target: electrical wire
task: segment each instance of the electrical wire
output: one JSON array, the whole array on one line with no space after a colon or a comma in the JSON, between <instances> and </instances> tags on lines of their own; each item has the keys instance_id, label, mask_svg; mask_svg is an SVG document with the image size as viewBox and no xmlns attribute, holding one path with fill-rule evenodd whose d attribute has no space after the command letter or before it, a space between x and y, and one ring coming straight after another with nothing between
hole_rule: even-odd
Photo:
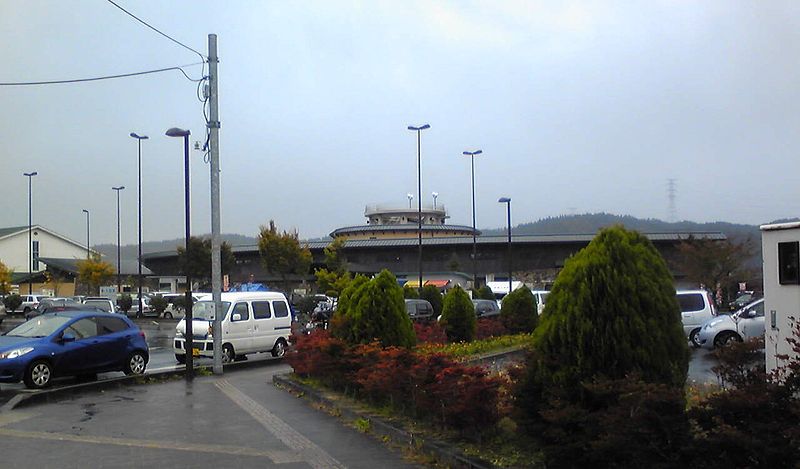
<instances>
[{"instance_id":1,"label":"electrical wire","mask_svg":"<svg viewBox=\"0 0 800 469\"><path fill-rule=\"evenodd\" d=\"M110 3L128 15L147 27L166 38L175 43L199 55L203 61L207 60L207 56L171 37L152 26L143 20L139 18L116 3L112 0L106 0Z\"/></svg>"},{"instance_id":2,"label":"electrical wire","mask_svg":"<svg viewBox=\"0 0 800 469\"><path fill-rule=\"evenodd\" d=\"M77 79L55 80L32 82L0 82L0 86L23 86L42 85L63 84L87 82L121 78L157 73L168 71L177 70L181 72L187 79L193 82L201 82L206 78L196 79L189 77L182 67L201 65L201 63L194 63L185 65L131 73Z\"/></svg>"}]
</instances>

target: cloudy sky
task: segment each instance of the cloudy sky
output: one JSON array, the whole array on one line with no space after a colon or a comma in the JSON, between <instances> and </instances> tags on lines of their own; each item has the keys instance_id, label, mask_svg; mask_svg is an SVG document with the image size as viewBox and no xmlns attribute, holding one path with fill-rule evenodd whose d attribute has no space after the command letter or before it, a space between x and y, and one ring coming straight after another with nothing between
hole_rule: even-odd
<instances>
[{"instance_id":1,"label":"cloudy sky","mask_svg":"<svg viewBox=\"0 0 800 469\"><path fill-rule=\"evenodd\" d=\"M252 235L271 218L282 228L297 228L303 238L323 236L339 226L362 224L365 204L408 204L407 193L417 193L416 138L407 125L431 124L422 136L422 202L430 204L434 190L456 224L471 225L470 168L464 150L483 149L476 161L477 226L504 227L506 214L497 197L511 196L514 224L556 215L599 211L669 219L668 179L675 179L677 219L758 223L798 215L800 203L800 3L793 1L404 1L117 1L120 5L181 42L206 54L208 32L219 37L223 231ZM143 228L145 241L183 236L182 142L163 135L173 125L192 130L192 141L204 139L204 122L195 84L176 71L134 78L45 86L0 86L1 226L27 225L27 172L39 171L33 182L33 221L79 241L85 238L84 208L91 211L92 244L116 240L116 199L112 186L122 185L122 244L136 242L137 148L130 131L151 136L143 145ZM69 1L7 0L0 2L1 83L96 77L196 63L200 57L151 31L104 0ZM192 152L193 233L210 232L209 170L201 152ZM200 65L184 68L193 79L203 74Z\"/></svg>"}]
</instances>

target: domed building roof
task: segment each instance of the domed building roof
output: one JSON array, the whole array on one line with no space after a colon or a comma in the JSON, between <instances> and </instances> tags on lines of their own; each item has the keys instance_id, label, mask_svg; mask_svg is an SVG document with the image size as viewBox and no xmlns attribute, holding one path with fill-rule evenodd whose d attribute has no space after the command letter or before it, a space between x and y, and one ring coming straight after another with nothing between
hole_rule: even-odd
<instances>
[{"instance_id":1,"label":"domed building roof","mask_svg":"<svg viewBox=\"0 0 800 469\"><path fill-rule=\"evenodd\" d=\"M440 204L434 207L422 207L421 211L415 208L377 205L367 206L364 214L367 219L367 225L342 227L331 232L330 236L334 238L343 238L347 240L374 239L400 239L417 237L420 230L419 219L420 213L422 218L421 231L424 238L445 237L452 237L480 235L479 231L468 226L444 224L448 217L445 206Z\"/></svg>"}]
</instances>

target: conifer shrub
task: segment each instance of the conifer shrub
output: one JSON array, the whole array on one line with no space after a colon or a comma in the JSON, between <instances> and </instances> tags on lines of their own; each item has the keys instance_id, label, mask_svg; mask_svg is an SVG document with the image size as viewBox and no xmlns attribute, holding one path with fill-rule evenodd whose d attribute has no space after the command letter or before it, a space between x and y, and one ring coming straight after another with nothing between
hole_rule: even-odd
<instances>
[{"instance_id":1,"label":"conifer shrub","mask_svg":"<svg viewBox=\"0 0 800 469\"><path fill-rule=\"evenodd\" d=\"M16 294L11 294L4 297L3 300L4 305L8 313L10 314L16 311L21 305L23 301L20 295Z\"/></svg>"},{"instance_id":2,"label":"conifer shrub","mask_svg":"<svg viewBox=\"0 0 800 469\"><path fill-rule=\"evenodd\" d=\"M496 300L495 296L492 290L487 285L483 285L478 289L473 291L473 299L481 299Z\"/></svg>"},{"instance_id":3,"label":"conifer shrub","mask_svg":"<svg viewBox=\"0 0 800 469\"><path fill-rule=\"evenodd\" d=\"M341 295L332 326L333 334L350 344L365 344L376 340L385 347L391 346L412 347L416 342L412 322L405 309L403 290L398 284L395 277L388 270L384 270L371 280L359 275Z\"/></svg>"},{"instance_id":4,"label":"conifer shrub","mask_svg":"<svg viewBox=\"0 0 800 469\"><path fill-rule=\"evenodd\" d=\"M403 297L406 299L416 299L420 297L419 293L417 289L406 285L406 286L403 287Z\"/></svg>"},{"instance_id":5,"label":"conifer shrub","mask_svg":"<svg viewBox=\"0 0 800 469\"><path fill-rule=\"evenodd\" d=\"M427 300L432 306L434 311L433 316L435 318L442 314L443 298L439 288L433 285L426 285L422 290L419 297L422 299Z\"/></svg>"},{"instance_id":6,"label":"conifer shrub","mask_svg":"<svg viewBox=\"0 0 800 469\"><path fill-rule=\"evenodd\" d=\"M536 327L538 323L538 309L533 295L527 286L522 286L508 294L503 298L500 315L504 326L511 334L532 332Z\"/></svg>"},{"instance_id":7,"label":"conifer shrub","mask_svg":"<svg viewBox=\"0 0 800 469\"><path fill-rule=\"evenodd\" d=\"M527 360L525 374L516 391L516 420L527 433L542 443L546 460L553 463L565 454L558 449L560 436L584 424L584 429L573 434L572 449L605 447L605 452L625 455L626 445L637 445L634 433L629 434L631 440L607 438L607 434L616 432L622 415L640 418L642 424L663 418L664 428L654 430L665 435L675 432L670 441L685 441L686 435L683 388L688 368L688 351L671 276L664 261L647 238L636 232L616 226L601 230L589 245L567 261L548 297L548 305L533 335L532 352ZM644 435L649 439L638 444L651 444L652 463L675 464L670 458L662 459L660 451L670 449L653 441L657 437ZM645 456L631 453L628 462L634 466L643 463ZM579 465L592 463L584 460Z\"/></svg>"},{"instance_id":8,"label":"conifer shrub","mask_svg":"<svg viewBox=\"0 0 800 469\"><path fill-rule=\"evenodd\" d=\"M449 342L467 342L475 340L477 320L475 313L473 304L468 295L464 290L457 286L447 293L444 298L441 322L445 330Z\"/></svg>"}]
</instances>

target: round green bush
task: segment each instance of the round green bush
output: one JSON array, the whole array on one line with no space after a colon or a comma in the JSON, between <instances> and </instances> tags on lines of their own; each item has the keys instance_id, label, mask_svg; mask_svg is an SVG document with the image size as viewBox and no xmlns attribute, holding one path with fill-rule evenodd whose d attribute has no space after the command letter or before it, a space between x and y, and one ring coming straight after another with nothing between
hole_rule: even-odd
<instances>
[{"instance_id":1,"label":"round green bush","mask_svg":"<svg viewBox=\"0 0 800 469\"><path fill-rule=\"evenodd\" d=\"M20 295L16 294L12 294L4 297L3 300L4 305L8 313L12 313L16 311L21 305L23 301Z\"/></svg>"},{"instance_id":2,"label":"round green bush","mask_svg":"<svg viewBox=\"0 0 800 469\"><path fill-rule=\"evenodd\" d=\"M467 293L457 286L452 289L444 296L441 322L444 328L449 342L468 342L474 340L476 335L477 320L473 304Z\"/></svg>"},{"instance_id":3,"label":"round green bush","mask_svg":"<svg viewBox=\"0 0 800 469\"><path fill-rule=\"evenodd\" d=\"M442 314L443 302L443 298L439 288L433 285L426 285L421 291L420 298L428 301L432 305L434 312L434 317L437 317Z\"/></svg>"},{"instance_id":4,"label":"round green bush","mask_svg":"<svg viewBox=\"0 0 800 469\"><path fill-rule=\"evenodd\" d=\"M351 344L367 343L377 340L385 347L392 346L413 347L417 341L411 320L406 312L402 288L398 284L396 278L388 270L384 270L370 281L359 275L348 288L342 293L334 320L333 334Z\"/></svg>"},{"instance_id":5,"label":"round green bush","mask_svg":"<svg viewBox=\"0 0 800 469\"><path fill-rule=\"evenodd\" d=\"M117 299L117 304L121 311L127 313L132 307L133 303L131 295L127 293L122 293Z\"/></svg>"},{"instance_id":6,"label":"round green bush","mask_svg":"<svg viewBox=\"0 0 800 469\"><path fill-rule=\"evenodd\" d=\"M684 335L672 277L663 259L647 238L637 232L615 226L601 230L589 245L567 261L556 280L534 336L534 356L538 361L529 364L529 375L543 386L558 385L575 388L578 383L600 376L610 379L621 379L635 372L643 381L681 387L685 384L688 366L688 348Z\"/></svg>"},{"instance_id":7,"label":"round green bush","mask_svg":"<svg viewBox=\"0 0 800 469\"><path fill-rule=\"evenodd\" d=\"M500 314L502 323L512 334L532 332L536 327L538 323L538 309L533 295L527 286L522 286L504 297L502 303Z\"/></svg>"}]
</instances>

